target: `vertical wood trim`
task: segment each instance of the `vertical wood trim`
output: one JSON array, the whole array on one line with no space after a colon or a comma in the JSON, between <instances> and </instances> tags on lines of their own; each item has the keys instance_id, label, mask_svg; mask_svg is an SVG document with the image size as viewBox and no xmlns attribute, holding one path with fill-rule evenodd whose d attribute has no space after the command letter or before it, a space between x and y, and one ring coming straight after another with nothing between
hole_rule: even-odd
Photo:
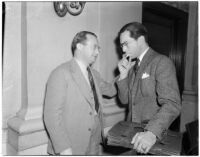
<instances>
[{"instance_id":1,"label":"vertical wood trim","mask_svg":"<svg viewBox=\"0 0 200 157\"><path fill-rule=\"evenodd\" d=\"M185 75L184 90L189 90L189 91L193 90L192 83L193 72L194 56L195 36L197 35L196 32L196 26L197 7L197 3L195 2L190 2L189 9L189 19L188 26L187 43L187 48L185 57Z\"/></svg>"},{"instance_id":2,"label":"vertical wood trim","mask_svg":"<svg viewBox=\"0 0 200 157\"><path fill-rule=\"evenodd\" d=\"M26 111L27 113L28 102L28 98L27 81L27 3L25 2L21 2L21 106L20 110L17 114L20 118L25 119Z\"/></svg>"}]
</instances>

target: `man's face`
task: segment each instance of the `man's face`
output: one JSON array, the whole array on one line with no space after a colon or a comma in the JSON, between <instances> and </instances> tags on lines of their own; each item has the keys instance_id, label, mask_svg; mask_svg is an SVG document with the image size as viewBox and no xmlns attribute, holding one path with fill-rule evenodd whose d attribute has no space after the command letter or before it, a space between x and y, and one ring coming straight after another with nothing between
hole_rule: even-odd
<instances>
[{"instance_id":1,"label":"man's face","mask_svg":"<svg viewBox=\"0 0 200 157\"><path fill-rule=\"evenodd\" d=\"M124 31L126 32L121 33L120 38L120 44L122 49L126 56L130 56L131 58L135 58L139 56L140 55L139 48L138 40L133 39L135 38L130 37L130 32L128 31Z\"/></svg>"},{"instance_id":2,"label":"man's face","mask_svg":"<svg viewBox=\"0 0 200 157\"><path fill-rule=\"evenodd\" d=\"M99 44L97 38L95 36L87 34L89 35L87 35L87 39L86 41L83 45L82 53L84 61L89 65L94 63L96 60L98 56L100 47L99 48Z\"/></svg>"}]
</instances>

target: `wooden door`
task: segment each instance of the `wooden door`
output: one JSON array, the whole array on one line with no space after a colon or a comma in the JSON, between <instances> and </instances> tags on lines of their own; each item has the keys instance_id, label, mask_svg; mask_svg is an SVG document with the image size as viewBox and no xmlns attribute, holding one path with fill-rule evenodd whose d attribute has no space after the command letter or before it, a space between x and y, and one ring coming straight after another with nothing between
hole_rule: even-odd
<instances>
[{"instance_id":1,"label":"wooden door","mask_svg":"<svg viewBox=\"0 0 200 157\"><path fill-rule=\"evenodd\" d=\"M184 58L186 49L187 33L187 25L188 15L187 13L162 3L158 2L143 2L143 8L142 23L147 27L148 33L148 42L150 46L151 47L158 52L167 56L172 59L174 63L176 68L177 76L180 92L182 94L184 86ZM171 125L170 129L175 130L179 130L180 122L180 117L175 120L175 122Z\"/></svg>"}]
</instances>

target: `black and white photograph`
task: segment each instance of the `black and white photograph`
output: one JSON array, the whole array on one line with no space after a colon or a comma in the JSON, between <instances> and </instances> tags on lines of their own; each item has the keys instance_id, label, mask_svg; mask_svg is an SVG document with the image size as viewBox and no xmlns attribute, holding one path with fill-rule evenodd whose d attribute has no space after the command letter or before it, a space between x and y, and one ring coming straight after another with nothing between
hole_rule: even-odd
<instances>
[{"instance_id":1,"label":"black and white photograph","mask_svg":"<svg viewBox=\"0 0 200 157\"><path fill-rule=\"evenodd\" d=\"M2 156L47 156L51 155L84 156L194 156L199 156L199 131L198 82L199 67L198 42L199 1L2 1L2 114Z\"/></svg>"}]
</instances>

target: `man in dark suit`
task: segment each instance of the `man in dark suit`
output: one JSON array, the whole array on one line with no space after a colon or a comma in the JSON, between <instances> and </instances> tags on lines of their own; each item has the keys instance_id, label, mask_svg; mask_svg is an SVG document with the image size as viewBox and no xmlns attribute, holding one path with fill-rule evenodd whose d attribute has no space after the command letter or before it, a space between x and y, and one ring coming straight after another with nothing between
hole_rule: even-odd
<instances>
[{"instance_id":1,"label":"man in dark suit","mask_svg":"<svg viewBox=\"0 0 200 157\"><path fill-rule=\"evenodd\" d=\"M102 95L113 96L116 94L116 90L113 85L104 81L100 76L98 72L91 68L91 65L95 62L99 52L99 44L96 35L91 32L83 31L78 33L77 33L73 40L72 45L73 58L69 61L60 65L53 71L48 79L44 110L44 121L49 136L48 149L48 154L59 155L98 155L100 150L101 134L103 130L102 107Z\"/></svg>"},{"instance_id":2,"label":"man in dark suit","mask_svg":"<svg viewBox=\"0 0 200 157\"><path fill-rule=\"evenodd\" d=\"M137 152L146 154L155 143L157 140L161 139L165 131L180 113L181 107L181 102L180 97L179 90L176 77L176 71L173 62L167 57L156 52L150 48L147 42L147 31L145 27L141 24L137 22L133 22L125 25L120 31L119 33L121 48L125 54L122 59L118 64L118 67L120 72L120 76L117 82L119 93L119 98L123 104L129 104L129 109L128 120L140 123L147 122L144 132L137 133L132 140L132 144L134 144L134 148ZM135 61L131 62L133 58Z\"/></svg>"}]
</instances>

